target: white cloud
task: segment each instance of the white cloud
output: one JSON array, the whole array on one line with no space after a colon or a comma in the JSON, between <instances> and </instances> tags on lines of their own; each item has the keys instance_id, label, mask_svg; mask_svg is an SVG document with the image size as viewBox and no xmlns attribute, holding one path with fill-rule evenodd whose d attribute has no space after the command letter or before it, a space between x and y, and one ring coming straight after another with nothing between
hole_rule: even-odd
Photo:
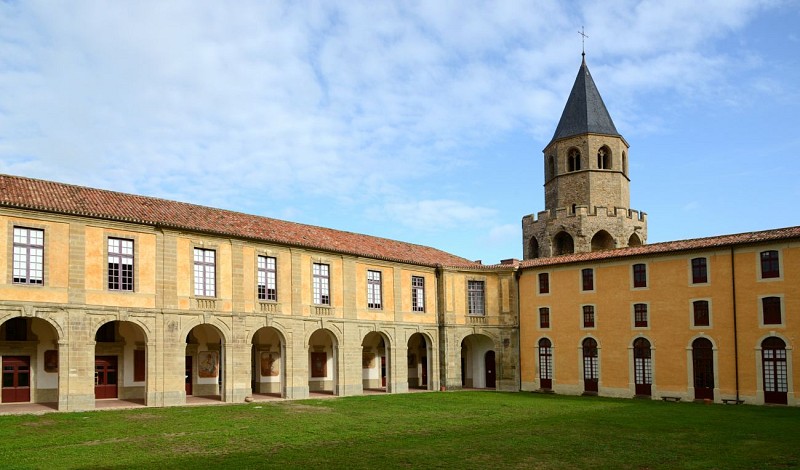
<instances>
[{"instance_id":1,"label":"white cloud","mask_svg":"<svg viewBox=\"0 0 800 470\"><path fill-rule=\"evenodd\" d=\"M461 226L465 227L484 226L488 223L490 218L495 215L495 210L478 206L471 206L459 201L439 199L441 200L424 200L412 202L394 203L386 204L384 210L388 217L416 230L435 231L450 229Z\"/></svg>"}]
</instances>

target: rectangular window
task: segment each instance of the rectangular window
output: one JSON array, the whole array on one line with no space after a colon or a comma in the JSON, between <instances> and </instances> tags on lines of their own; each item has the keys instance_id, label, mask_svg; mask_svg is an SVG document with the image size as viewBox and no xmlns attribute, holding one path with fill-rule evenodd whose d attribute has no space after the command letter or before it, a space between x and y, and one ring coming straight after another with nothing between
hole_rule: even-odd
<instances>
[{"instance_id":1,"label":"rectangular window","mask_svg":"<svg viewBox=\"0 0 800 470\"><path fill-rule=\"evenodd\" d=\"M43 285L43 267L44 231L39 229L33 229L18 227L14 227L13 232L13 282L21 284L30 284Z\"/></svg>"},{"instance_id":2,"label":"rectangular window","mask_svg":"<svg viewBox=\"0 0 800 470\"><path fill-rule=\"evenodd\" d=\"M330 278L329 276L330 268L328 264L313 263L313 303L320 305L330 305Z\"/></svg>"},{"instance_id":3,"label":"rectangular window","mask_svg":"<svg viewBox=\"0 0 800 470\"><path fill-rule=\"evenodd\" d=\"M761 278L776 278L780 277L779 256L778 251L774 250L769 250L760 253L761 274Z\"/></svg>"},{"instance_id":4,"label":"rectangular window","mask_svg":"<svg viewBox=\"0 0 800 470\"><path fill-rule=\"evenodd\" d=\"M377 271L367 270L367 298L368 308L375 309L382 309L382 297L381 272Z\"/></svg>"},{"instance_id":5,"label":"rectangular window","mask_svg":"<svg viewBox=\"0 0 800 470\"><path fill-rule=\"evenodd\" d=\"M484 281L470 280L468 282L468 313L471 315L485 315L484 290Z\"/></svg>"},{"instance_id":6,"label":"rectangular window","mask_svg":"<svg viewBox=\"0 0 800 470\"><path fill-rule=\"evenodd\" d=\"M648 313L647 304L638 303L634 305L634 326L638 328L647 327L648 325Z\"/></svg>"},{"instance_id":7,"label":"rectangular window","mask_svg":"<svg viewBox=\"0 0 800 470\"><path fill-rule=\"evenodd\" d=\"M215 297L215 250L194 248L194 290L195 296Z\"/></svg>"},{"instance_id":8,"label":"rectangular window","mask_svg":"<svg viewBox=\"0 0 800 470\"><path fill-rule=\"evenodd\" d=\"M425 298L424 277L420 276L412 276L411 280L412 282L412 311L417 312L425 312Z\"/></svg>"},{"instance_id":9,"label":"rectangular window","mask_svg":"<svg viewBox=\"0 0 800 470\"><path fill-rule=\"evenodd\" d=\"M781 324L781 299L778 297L764 297L762 300L763 324L766 325L772 325Z\"/></svg>"},{"instance_id":10,"label":"rectangular window","mask_svg":"<svg viewBox=\"0 0 800 470\"><path fill-rule=\"evenodd\" d=\"M692 273L692 284L708 283L707 270L707 259L703 257L691 259Z\"/></svg>"},{"instance_id":11,"label":"rectangular window","mask_svg":"<svg viewBox=\"0 0 800 470\"><path fill-rule=\"evenodd\" d=\"M258 256L257 261L257 280L258 300L267 301L277 301L276 274L276 258L265 256Z\"/></svg>"},{"instance_id":12,"label":"rectangular window","mask_svg":"<svg viewBox=\"0 0 800 470\"><path fill-rule=\"evenodd\" d=\"M541 273L538 275L539 287L539 294L545 294L549 293L549 273Z\"/></svg>"},{"instance_id":13,"label":"rectangular window","mask_svg":"<svg viewBox=\"0 0 800 470\"><path fill-rule=\"evenodd\" d=\"M587 268L582 270L582 291L590 291L594 290L594 283L593 268Z\"/></svg>"},{"instance_id":14,"label":"rectangular window","mask_svg":"<svg viewBox=\"0 0 800 470\"><path fill-rule=\"evenodd\" d=\"M694 326L710 326L709 304L708 301L703 300L693 301L693 312Z\"/></svg>"},{"instance_id":15,"label":"rectangular window","mask_svg":"<svg viewBox=\"0 0 800 470\"><path fill-rule=\"evenodd\" d=\"M646 265L642 263L633 265L633 284L634 288L640 288L647 287L647 280Z\"/></svg>"},{"instance_id":16,"label":"rectangular window","mask_svg":"<svg viewBox=\"0 0 800 470\"><path fill-rule=\"evenodd\" d=\"M583 306L583 328L591 328L595 327L595 314L593 306Z\"/></svg>"},{"instance_id":17,"label":"rectangular window","mask_svg":"<svg viewBox=\"0 0 800 470\"><path fill-rule=\"evenodd\" d=\"M135 349L134 352L134 382L141 382L145 380L146 375L146 371L145 350L141 349Z\"/></svg>"},{"instance_id":18,"label":"rectangular window","mask_svg":"<svg viewBox=\"0 0 800 470\"><path fill-rule=\"evenodd\" d=\"M130 291L134 291L134 244L133 240L114 238L108 237L108 290Z\"/></svg>"},{"instance_id":19,"label":"rectangular window","mask_svg":"<svg viewBox=\"0 0 800 470\"><path fill-rule=\"evenodd\" d=\"M545 307L540 307L539 312L540 328L550 328L550 313L549 308Z\"/></svg>"}]
</instances>

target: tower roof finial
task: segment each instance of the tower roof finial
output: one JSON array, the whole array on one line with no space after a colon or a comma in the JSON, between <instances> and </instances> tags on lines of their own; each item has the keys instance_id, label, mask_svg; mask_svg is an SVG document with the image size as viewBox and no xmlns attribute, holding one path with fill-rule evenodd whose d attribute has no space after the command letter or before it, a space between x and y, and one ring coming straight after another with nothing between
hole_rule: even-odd
<instances>
[{"instance_id":1,"label":"tower roof finial","mask_svg":"<svg viewBox=\"0 0 800 470\"><path fill-rule=\"evenodd\" d=\"M585 57L585 39L589 37L585 33L585 31L583 25L582 28L580 31L577 32L582 36L582 57L586 58Z\"/></svg>"}]
</instances>

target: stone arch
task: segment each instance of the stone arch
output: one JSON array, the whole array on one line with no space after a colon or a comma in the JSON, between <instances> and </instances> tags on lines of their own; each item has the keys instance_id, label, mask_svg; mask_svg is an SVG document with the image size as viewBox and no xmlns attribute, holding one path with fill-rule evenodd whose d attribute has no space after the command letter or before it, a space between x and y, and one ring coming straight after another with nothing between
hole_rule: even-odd
<instances>
[{"instance_id":1,"label":"stone arch","mask_svg":"<svg viewBox=\"0 0 800 470\"><path fill-rule=\"evenodd\" d=\"M104 399L113 398L138 401L145 403L153 385L148 373L148 357L152 352L148 345L148 330L138 319L127 319L121 320L116 317L105 317L95 323L94 338L95 399Z\"/></svg>"},{"instance_id":2,"label":"stone arch","mask_svg":"<svg viewBox=\"0 0 800 470\"><path fill-rule=\"evenodd\" d=\"M408 389L425 389L430 390L432 386L433 368L432 366L435 352L433 339L427 333L419 331L410 335L407 342L408 382Z\"/></svg>"},{"instance_id":3,"label":"stone arch","mask_svg":"<svg viewBox=\"0 0 800 470\"><path fill-rule=\"evenodd\" d=\"M64 328L54 319L47 315L40 314L45 312L36 312L34 316L24 315L21 310L10 310L7 315L0 316L0 325L13 318L19 317L24 318L35 318L43 321L50 325L55 331L59 341L65 337L64 332Z\"/></svg>"},{"instance_id":4,"label":"stone arch","mask_svg":"<svg viewBox=\"0 0 800 470\"><path fill-rule=\"evenodd\" d=\"M226 362L226 347L229 343L224 331L215 321L210 322L199 322L187 330L185 337L185 362L186 378L185 389L186 395L201 396L225 401L226 395L226 385L229 381L229 372L225 366Z\"/></svg>"},{"instance_id":5,"label":"stone arch","mask_svg":"<svg viewBox=\"0 0 800 470\"><path fill-rule=\"evenodd\" d=\"M308 385L310 393L321 393L331 395L339 395L339 345L342 344L336 334L328 328L318 328L310 334L307 341L308 349Z\"/></svg>"},{"instance_id":6,"label":"stone arch","mask_svg":"<svg viewBox=\"0 0 800 470\"><path fill-rule=\"evenodd\" d=\"M461 341L461 386L467 388L496 388L497 369L496 368L497 363L496 352L499 349L495 340L488 335L483 333L473 333L465 335Z\"/></svg>"},{"instance_id":7,"label":"stone arch","mask_svg":"<svg viewBox=\"0 0 800 470\"><path fill-rule=\"evenodd\" d=\"M597 169L612 169L613 162L611 150L607 145L604 145L598 149L597 156Z\"/></svg>"},{"instance_id":8,"label":"stone arch","mask_svg":"<svg viewBox=\"0 0 800 470\"><path fill-rule=\"evenodd\" d=\"M628 246L631 247L641 246L642 242L638 235L634 232L629 238L628 242Z\"/></svg>"},{"instance_id":9,"label":"stone arch","mask_svg":"<svg viewBox=\"0 0 800 470\"><path fill-rule=\"evenodd\" d=\"M210 321L206 320L200 321L202 320L196 318L189 322L181 331L181 339L186 338L191 331L196 327L205 325L214 327L219 333L222 338L223 343L227 344L231 342L231 335L232 333L229 326L216 317L212 317Z\"/></svg>"},{"instance_id":10,"label":"stone arch","mask_svg":"<svg viewBox=\"0 0 800 470\"><path fill-rule=\"evenodd\" d=\"M2 356L3 374L3 403L48 403L55 409L59 403L60 389L59 371L63 373L69 368L59 363L60 347L63 340L59 333L59 329L48 319L26 315L22 315L19 310L3 317L0 323L0 356Z\"/></svg>"},{"instance_id":11,"label":"stone arch","mask_svg":"<svg viewBox=\"0 0 800 470\"><path fill-rule=\"evenodd\" d=\"M599 230L591 239L591 251L599 251L612 249L616 248L616 243L613 237L607 231L603 230Z\"/></svg>"},{"instance_id":12,"label":"stone arch","mask_svg":"<svg viewBox=\"0 0 800 470\"><path fill-rule=\"evenodd\" d=\"M391 392L392 375L390 371L394 368L391 359L392 340L387 333L378 330L374 330L365 334L362 340L362 389L386 392Z\"/></svg>"},{"instance_id":13,"label":"stone arch","mask_svg":"<svg viewBox=\"0 0 800 470\"><path fill-rule=\"evenodd\" d=\"M567 158L566 165L568 172L578 171L581 170L581 153L579 149L575 147L571 147L567 152Z\"/></svg>"},{"instance_id":14,"label":"stone arch","mask_svg":"<svg viewBox=\"0 0 800 470\"><path fill-rule=\"evenodd\" d=\"M529 242L529 246L528 259L534 259L539 257L539 245L537 240L536 237L531 237L531 238Z\"/></svg>"},{"instance_id":15,"label":"stone arch","mask_svg":"<svg viewBox=\"0 0 800 470\"><path fill-rule=\"evenodd\" d=\"M565 231L560 231L554 236L552 244L553 248L553 254L554 256L574 253L575 250L573 237Z\"/></svg>"},{"instance_id":16,"label":"stone arch","mask_svg":"<svg viewBox=\"0 0 800 470\"><path fill-rule=\"evenodd\" d=\"M285 334L273 325L260 327L250 336L251 350L251 390L253 394L278 397L285 397L285 387L287 366L286 362L287 356Z\"/></svg>"}]
</instances>

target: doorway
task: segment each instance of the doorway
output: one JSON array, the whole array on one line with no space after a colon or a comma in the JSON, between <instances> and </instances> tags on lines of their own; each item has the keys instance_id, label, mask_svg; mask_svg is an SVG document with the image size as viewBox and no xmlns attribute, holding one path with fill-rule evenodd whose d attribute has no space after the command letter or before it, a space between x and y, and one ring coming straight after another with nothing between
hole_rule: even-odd
<instances>
[{"instance_id":1,"label":"doorway","mask_svg":"<svg viewBox=\"0 0 800 470\"><path fill-rule=\"evenodd\" d=\"M495 352L492 350L486 352L485 357L486 383L486 388L496 388L496 379L495 356Z\"/></svg>"},{"instance_id":2,"label":"doorway","mask_svg":"<svg viewBox=\"0 0 800 470\"><path fill-rule=\"evenodd\" d=\"M26 402L30 402L30 356L7 356L2 359L3 374L2 377L2 403Z\"/></svg>"},{"instance_id":3,"label":"doorway","mask_svg":"<svg viewBox=\"0 0 800 470\"><path fill-rule=\"evenodd\" d=\"M96 356L95 361L95 399L117 398L118 394L118 379L117 356Z\"/></svg>"}]
</instances>

